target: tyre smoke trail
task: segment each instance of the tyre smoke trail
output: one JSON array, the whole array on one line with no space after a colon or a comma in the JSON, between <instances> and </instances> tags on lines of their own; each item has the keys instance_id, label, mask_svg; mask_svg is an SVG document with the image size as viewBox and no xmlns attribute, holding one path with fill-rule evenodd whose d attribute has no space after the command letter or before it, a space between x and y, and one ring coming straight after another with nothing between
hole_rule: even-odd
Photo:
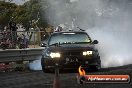
<instances>
[{"instance_id":1,"label":"tyre smoke trail","mask_svg":"<svg viewBox=\"0 0 132 88\"><path fill-rule=\"evenodd\" d=\"M47 9L47 18L49 21L49 23L55 26L60 25L58 24L63 24L70 28L73 28L71 27L72 22L73 22L75 26L79 26L80 28L85 29L88 33L93 39L97 39L99 42L98 48L99 48L100 53L103 67L108 67L119 66L127 64L132 64L132 52L131 48L132 38L131 32L132 33L131 27L132 29L132 19L131 21L132 15L132 1L130 0L48 0L48 3L50 3L50 8Z\"/></svg>"}]
</instances>

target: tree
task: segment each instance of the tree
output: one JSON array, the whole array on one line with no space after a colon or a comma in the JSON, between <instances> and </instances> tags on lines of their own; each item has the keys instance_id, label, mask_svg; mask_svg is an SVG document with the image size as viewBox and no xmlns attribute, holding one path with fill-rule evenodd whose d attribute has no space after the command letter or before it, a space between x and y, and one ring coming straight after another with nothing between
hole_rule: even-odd
<instances>
[{"instance_id":1,"label":"tree","mask_svg":"<svg viewBox=\"0 0 132 88\"><path fill-rule=\"evenodd\" d=\"M22 5L17 5L14 3L2 1L0 1L0 12L3 12L1 13L0 14L0 25L3 27L7 25L8 25L9 22L12 17L13 19L16 23L22 24L25 28L29 29L27 28L31 27L35 27L36 24L39 27L45 27L49 26L48 22L47 22L46 18L43 18L44 13L41 12L42 4L40 4L40 1L42 0L30 0L26 2ZM43 4L43 5L47 6L47 3ZM46 3L46 0L45 1Z\"/></svg>"},{"instance_id":2,"label":"tree","mask_svg":"<svg viewBox=\"0 0 132 88\"><path fill-rule=\"evenodd\" d=\"M0 26L3 27L7 25L9 21L12 16L12 14L17 6L17 5L14 4L9 2L0 1L0 13L1 11L0 16Z\"/></svg>"}]
</instances>

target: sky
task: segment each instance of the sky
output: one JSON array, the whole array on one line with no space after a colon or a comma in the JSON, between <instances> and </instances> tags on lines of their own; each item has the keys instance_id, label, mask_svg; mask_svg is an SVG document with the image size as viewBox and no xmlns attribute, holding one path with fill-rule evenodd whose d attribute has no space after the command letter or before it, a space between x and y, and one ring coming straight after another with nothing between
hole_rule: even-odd
<instances>
[{"instance_id":1,"label":"sky","mask_svg":"<svg viewBox=\"0 0 132 88\"><path fill-rule=\"evenodd\" d=\"M21 5L27 1L29 0L12 0L12 2L22 6ZM0 0L0 1L4 1L4 0ZM5 0L5 1L9 1L9 0ZM11 0L10 0L11 1Z\"/></svg>"},{"instance_id":2,"label":"sky","mask_svg":"<svg viewBox=\"0 0 132 88\"><path fill-rule=\"evenodd\" d=\"M21 5L27 1L29 0L13 0L13 2L19 5Z\"/></svg>"}]
</instances>

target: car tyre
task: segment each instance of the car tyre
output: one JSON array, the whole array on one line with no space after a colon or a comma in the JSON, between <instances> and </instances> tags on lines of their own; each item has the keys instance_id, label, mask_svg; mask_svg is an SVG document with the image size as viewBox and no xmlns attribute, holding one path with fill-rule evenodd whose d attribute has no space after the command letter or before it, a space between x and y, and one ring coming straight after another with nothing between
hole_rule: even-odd
<instances>
[{"instance_id":1,"label":"car tyre","mask_svg":"<svg viewBox=\"0 0 132 88\"><path fill-rule=\"evenodd\" d=\"M93 71L99 71L101 69L101 65L99 64L94 66L93 66L92 70L93 68Z\"/></svg>"},{"instance_id":2,"label":"car tyre","mask_svg":"<svg viewBox=\"0 0 132 88\"><path fill-rule=\"evenodd\" d=\"M45 73L50 73L50 70L46 68L45 68L44 64L42 67L42 71Z\"/></svg>"},{"instance_id":3,"label":"car tyre","mask_svg":"<svg viewBox=\"0 0 132 88\"><path fill-rule=\"evenodd\" d=\"M41 60L42 71L45 73L49 73L50 72L49 69L45 68L45 65L43 57Z\"/></svg>"}]
</instances>

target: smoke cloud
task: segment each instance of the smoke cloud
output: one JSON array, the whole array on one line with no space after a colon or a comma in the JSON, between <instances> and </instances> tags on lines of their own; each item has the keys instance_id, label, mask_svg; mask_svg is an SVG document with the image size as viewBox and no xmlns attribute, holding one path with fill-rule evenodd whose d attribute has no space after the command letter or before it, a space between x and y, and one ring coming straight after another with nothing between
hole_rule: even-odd
<instances>
[{"instance_id":1,"label":"smoke cloud","mask_svg":"<svg viewBox=\"0 0 132 88\"><path fill-rule=\"evenodd\" d=\"M131 31L132 25L132 1L130 0L47 0L49 4L49 7L46 13L47 19L51 25L56 26L60 24L63 24L68 27L71 28L78 26L83 29L85 29L88 33L93 39L97 39L99 42L100 43L96 46L99 50L101 57L102 62L102 66L105 67L121 66L127 64L132 64L132 52L131 47L132 41L132 29Z\"/></svg>"}]
</instances>

